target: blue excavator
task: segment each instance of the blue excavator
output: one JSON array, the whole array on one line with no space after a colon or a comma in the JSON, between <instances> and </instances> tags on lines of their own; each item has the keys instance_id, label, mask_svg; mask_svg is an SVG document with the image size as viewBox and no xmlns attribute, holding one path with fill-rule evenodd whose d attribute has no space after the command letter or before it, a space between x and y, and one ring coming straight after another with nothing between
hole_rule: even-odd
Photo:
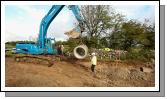
<instances>
[{"instance_id":1,"label":"blue excavator","mask_svg":"<svg viewBox=\"0 0 167 99\"><path fill-rule=\"evenodd\" d=\"M57 50L55 48L55 43L54 45L55 39L51 38L47 38L47 31L49 26L53 20L65 6L66 5L53 5L49 11L42 20L40 24L40 27L38 39L36 44L16 44L16 53L22 53L35 55L50 54L56 54L57 52ZM73 14L74 14L76 19L78 20L79 24L75 29L75 33L76 32L81 34L83 31L83 19L81 15L80 10L78 5L69 5L68 7L71 11L72 9Z\"/></svg>"},{"instance_id":2,"label":"blue excavator","mask_svg":"<svg viewBox=\"0 0 167 99\"><path fill-rule=\"evenodd\" d=\"M37 42L35 44L17 43L16 46L15 52L16 54L20 53L27 54L24 56L19 56L15 57L16 61L20 61L21 59L25 61L28 58L33 58L43 60L42 63L45 60L47 60L50 67L53 63L47 58L42 56L50 55L55 56L57 53L57 51L55 47L55 39L51 38L47 38L47 31L49 26L54 19L60 12L65 6L66 5L53 5L47 14L45 15L40 24L40 28ZM67 6L73 13L79 24L71 31L63 34L67 34L68 36L72 34L74 38L81 38L81 35L84 30L84 21L82 16L81 15L80 10L78 5L71 5ZM87 46L83 44L82 46L82 44L74 48L73 52L75 57L78 59L83 59L87 56L88 50ZM84 54L80 54L80 52L78 52L78 49L82 49ZM77 34L78 36L74 35ZM29 59L32 60L34 59Z\"/></svg>"}]
</instances>

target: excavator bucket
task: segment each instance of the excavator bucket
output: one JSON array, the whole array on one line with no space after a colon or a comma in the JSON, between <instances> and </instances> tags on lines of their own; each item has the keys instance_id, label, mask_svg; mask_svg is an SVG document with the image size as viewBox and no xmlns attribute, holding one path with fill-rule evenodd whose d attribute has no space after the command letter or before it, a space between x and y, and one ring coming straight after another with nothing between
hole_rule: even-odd
<instances>
[{"instance_id":1,"label":"excavator bucket","mask_svg":"<svg viewBox=\"0 0 167 99\"><path fill-rule=\"evenodd\" d=\"M79 37L81 33L79 32L78 31L75 27L74 29L73 29L69 31L64 33L66 35L70 38L78 38Z\"/></svg>"}]
</instances>

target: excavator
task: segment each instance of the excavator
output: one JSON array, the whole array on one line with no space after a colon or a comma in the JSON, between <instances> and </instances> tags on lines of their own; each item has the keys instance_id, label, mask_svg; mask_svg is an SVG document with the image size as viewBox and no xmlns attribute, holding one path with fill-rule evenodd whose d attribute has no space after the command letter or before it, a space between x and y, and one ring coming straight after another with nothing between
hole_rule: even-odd
<instances>
[{"instance_id":1,"label":"excavator","mask_svg":"<svg viewBox=\"0 0 167 99\"><path fill-rule=\"evenodd\" d=\"M17 43L16 46L15 52L16 54L20 53L27 54L20 57L21 56L18 56L15 58L17 61L23 59L27 60L27 58L34 58L38 59L47 60L50 65L52 65L52 63L46 58L40 57L43 55L52 55L57 54L57 50L55 48L55 38L47 38L47 31L49 26L53 20L60 12L65 6L67 6L68 9L72 11L79 24L72 30L69 32L63 33L65 34L72 38L81 38L82 33L84 30L84 20L82 16L81 15L79 6L77 5L53 5L47 14L45 15L40 24L40 28L37 42L34 44L25 44ZM75 47L73 51L74 55L77 59L84 59L87 55L88 51L88 47L86 45L82 44L80 45ZM83 49L84 54L80 54L80 52L78 52L78 49Z\"/></svg>"}]
</instances>

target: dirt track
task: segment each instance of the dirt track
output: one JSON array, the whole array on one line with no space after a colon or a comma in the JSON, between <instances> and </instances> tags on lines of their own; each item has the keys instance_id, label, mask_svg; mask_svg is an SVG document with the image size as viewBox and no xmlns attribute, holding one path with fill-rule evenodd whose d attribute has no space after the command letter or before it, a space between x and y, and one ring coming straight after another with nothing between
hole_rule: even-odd
<instances>
[{"instance_id":1,"label":"dirt track","mask_svg":"<svg viewBox=\"0 0 167 99\"><path fill-rule=\"evenodd\" d=\"M45 87L53 87L51 86L57 87L55 86L62 87L92 87L103 87L107 86L114 87L120 86L118 87L127 87L127 86L131 87L135 86L136 87L151 87L155 86L154 71L154 66L148 66L143 63L132 63L124 62L116 64L116 62L98 62L98 64L96 70L96 76L93 76L93 75L90 70L90 63L87 61L82 61L80 60L68 62L67 61L55 62L53 66L49 67L44 65L29 63L21 62L17 62L11 57L7 57L5 61L6 68L5 73L6 86L8 87L12 86L13 87L28 87L32 86Z\"/></svg>"}]
</instances>

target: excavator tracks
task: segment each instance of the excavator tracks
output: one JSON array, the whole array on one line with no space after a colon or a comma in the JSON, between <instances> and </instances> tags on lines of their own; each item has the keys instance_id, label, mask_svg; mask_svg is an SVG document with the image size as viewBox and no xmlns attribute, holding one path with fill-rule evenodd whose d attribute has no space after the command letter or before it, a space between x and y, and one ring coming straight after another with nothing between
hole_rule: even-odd
<instances>
[{"instance_id":1,"label":"excavator tracks","mask_svg":"<svg viewBox=\"0 0 167 99\"><path fill-rule=\"evenodd\" d=\"M16 56L14 57L15 61L19 62L23 62L36 64L47 65L49 67L51 67L54 63L56 61L60 61L60 57L53 55L36 55L38 56L32 55L26 55L22 56Z\"/></svg>"}]
</instances>

